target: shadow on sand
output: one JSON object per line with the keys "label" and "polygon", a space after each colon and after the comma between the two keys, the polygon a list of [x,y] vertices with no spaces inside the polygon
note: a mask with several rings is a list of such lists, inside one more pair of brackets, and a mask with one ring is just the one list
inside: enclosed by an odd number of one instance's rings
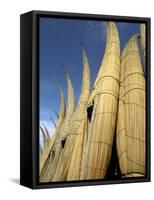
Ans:
{"label": "shadow on sand", "polygon": [[10,178],[9,180],[14,183],[19,185],[20,184],[20,180],[17,178]]}

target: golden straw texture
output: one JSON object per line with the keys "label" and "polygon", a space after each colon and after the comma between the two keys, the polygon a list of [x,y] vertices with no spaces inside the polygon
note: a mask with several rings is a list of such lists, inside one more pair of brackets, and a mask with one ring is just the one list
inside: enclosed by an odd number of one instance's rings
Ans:
{"label": "golden straw texture", "polygon": [[61,155],[61,159],[59,160],[59,164],[56,171],[53,181],[74,180],[79,180],[80,176],[80,165],[82,156],[83,140],[84,135],[87,130],[86,129],[86,121],[87,115],[86,108],[89,96],[90,90],[90,77],[89,66],[86,54],[83,48],[83,76],[81,93],[77,107],[75,111],[72,116],[72,118],[69,123],[69,125],[66,130],[65,128],[66,133],[63,134],[66,135],[66,140],[65,145],[63,151]]}
{"label": "golden straw texture", "polygon": [[134,177],[141,176],[145,176],[145,78],[143,72],[142,66],[137,44],[138,36],[134,35],[129,41],[124,50],[122,55],[121,62],[120,90],[119,100],[118,117],[116,139],[117,149],[119,162],[122,175],[127,177],[136,176]]}
{"label": "golden straw texture", "polygon": [[45,182],[52,180],[56,173],[57,168],[59,169],[61,161],[63,158],[63,146],[65,142],[66,132],[68,126],[75,108],[75,103],[74,90],[69,76],[65,69],[64,68],[67,83],[68,97],[68,103],[65,117],[59,129],[58,128],[56,139],[52,149],[52,158],[50,155],[49,160],[50,164],[47,165],[45,169],[45,172],[43,176],[44,177],[43,180]]}
{"label": "golden straw texture", "polygon": [[107,25],[107,33],[106,48],[104,57],[93,88],[92,92],[90,96],[87,110],[89,115],[88,118],[88,137],[86,146],[84,152],[83,170],[81,179],[99,179],[104,178],[110,159],[116,123],[117,107],[119,91],[119,84],[120,62],[120,48],[118,31],[114,22],[108,22]]}
{"label": "golden straw texture", "polygon": [[60,86],[59,88],[61,99],[61,106],[58,120],[54,134],[51,138],[50,138],[44,143],[43,152],[40,157],[40,181],[43,182],[43,181],[45,182],[49,180],[48,176],[50,165],[55,155],[54,148],[55,142],[59,135],[59,131],[61,127],[65,117],[65,111],[66,113],[65,104],[64,95],[62,90]]}

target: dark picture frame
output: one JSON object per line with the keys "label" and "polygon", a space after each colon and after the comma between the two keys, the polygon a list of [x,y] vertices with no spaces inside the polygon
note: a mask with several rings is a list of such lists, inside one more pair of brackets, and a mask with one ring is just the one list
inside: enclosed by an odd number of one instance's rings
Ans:
{"label": "dark picture frame", "polygon": [[[151,135],[150,130],[151,116],[150,118],[151,110],[151,105],[150,101],[151,93],[150,79],[151,75],[151,65],[150,61],[151,57],[150,55],[151,51],[151,34],[151,22],[150,18],[138,17],[119,16],[103,15],[71,13],[56,12],[42,11],[31,11],[20,16],[20,184],[27,187],[34,189],[44,188],[48,188],[80,186],[98,185],[111,184],[128,183],[145,182],[149,182],[151,175],[151,155]],[[107,180],[94,180],[74,181],[54,182],[40,183],[39,180],[39,17],[53,18],[72,19],[96,20],[101,21],[130,22],[146,23],[146,71],[145,75],[146,83],[146,148],[146,176],[137,178],[136,177],[123,179]]]}

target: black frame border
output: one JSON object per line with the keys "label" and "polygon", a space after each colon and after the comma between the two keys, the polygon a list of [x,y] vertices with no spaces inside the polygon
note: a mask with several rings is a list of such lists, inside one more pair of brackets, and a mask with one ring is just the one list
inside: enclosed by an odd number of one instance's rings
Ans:
{"label": "black frame border", "polygon": [[[27,16],[31,18],[30,22],[31,31],[30,29],[31,35],[30,41],[31,43],[31,73],[30,80],[28,79],[32,84],[31,93],[29,96],[31,99],[31,106],[32,112],[31,119],[32,123],[31,125],[31,129],[29,129],[29,138],[31,133],[32,133],[31,139],[26,142],[27,146],[31,145],[30,152],[26,154],[26,151],[22,149],[27,147],[23,145],[23,141],[26,137],[21,133],[20,141],[20,161],[21,165],[20,171],[21,173],[21,177],[20,181],[21,185],[27,186],[34,189],[47,188],[71,187],[76,186],[104,185],[109,184],[131,183],[144,182],[151,182],[151,18],[138,17],[120,16],[91,14],[75,13],[56,12],[46,11],[33,11],[21,15],[21,26],[22,28],[22,19]],[[109,21],[121,22],[140,23],[146,23],[146,67],[146,83],[146,142],[147,140],[146,149],[146,177],[132,178],[121,179],[113,180],[96,180],[72,181],[56,182],[52,182],[40,183],[39,180],[39,18],[42,17],[53,18],[74,19],[86,20]],[[23,166],[23,156],[27,157],[31,154],[30,166],[27,172]],[[22,61],[23,57],[21,56],[21,89],[23,84],[22,80],[24,75],[22,73],[24,65]],[[22,34],[24,34],[21,28],[21,55],[23,49],[22,40]],[[21,93],[21,110],[23,111],[22,107],[22,103],[24,100],[23,93]],[[21,120],[21,132],[22,132],[23,123],[26,123]],[[29,177],[29,183],[26,183],[27,177]],[[21,113],[21,118],[23,115],[21,111]]]}

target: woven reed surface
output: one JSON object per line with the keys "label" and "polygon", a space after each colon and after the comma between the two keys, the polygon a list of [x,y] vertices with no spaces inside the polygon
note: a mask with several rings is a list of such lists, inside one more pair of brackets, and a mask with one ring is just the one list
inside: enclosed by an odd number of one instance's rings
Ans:
{"label": "woven reed surface", "polygon": [[88,60],[85,52],[83,48],[83,77],[82,84],[81,93],[77,107],[71,119],[64,135],[66,135],[66,141],[64,149],[62,150],[60,159],[57,167],[56,172],[52,181],[75,180],[80,178],[79,175],[80,165],[82,156],[83,140],[83,134],[84,136],[86,130],[85,127],[87,116],[86,108],[89,96],[90,90],[90,74]]}
{"label": "woven reed surface", "polygon": [[78,180],[80,179],[82,155],[84,142],[84,136],[87,135],[87,105],[89,97],[90,91],[90,73],[88,61],[85,51],[83,49],[83,75],[82,88],[80,97],[77,109],[76,110],[76,114],[75,112],[74,117],[71,130],[72,130],[77,134],[73,150],[71,159],[68,173],[67,178],[67,180]]}
{"label": "woven reed surface", "polygon": [[117,29],[115,23],[109,22],[107,25],[107,37],[105,54],[96,79],[93,90],[89,99],[89,105],[94,104],[93,107],[92,118],[88,125],[88,135],[87,148],[85,148],[84,156],[85,160],[83,166],[83,171],[81,179],[97,179],[104,178],[109,162],[111,154],[112,148],[113,139],[115,130],[117,110],[117,106],[119,90],[119,84],[120,62],[120,50],[119,37]]}
{"label": "woven reed surface", "polygon": [[52,138],[48,138],[44,143],[44,145],[42,153],[40,156],[40,175],[45,165],[50,152],[50,150],[51,150],[55,140],[55,134]]}
{"label": "woven reed surface", "polygon": [[145,80],[142,67],[140,56],[138,50],[137,42],[138,38],[137,36],[133,36],[129,41],[124,50],[122,55],[121,62],[120,90],[119,99],[118,119],[117,126],[116,140],[118,156],[121,172],[123,176],[129,176],[127,177],[136,176],[143,176],[145,173]]}
{"label": "woven reed surface", "polygon": [[65,101],[63,92],[61,88],[59,87],[60,94],[61,98],[61,104],[59,116],[55,131],[52,137],[51,138],[49,137],[47,141],[45,140],[44,139],[44,144],[43,151],[40,156],[40,180],[43,181],[47,181],[47,177],[49,176],[45,175],[49,173],[49,171],[48,173],[52,159],[48,157],[53,156],[53,151],[55,152],[56,151],[52,149],[56,148],[52,146],[55,146],[56,137],[57,139],[59,136],[59,132],[64,120],[66,111],[65,106]]}
{"label": "woven reed surface", "polygon": [[62,126],[60,128],[59,138],[57,139],[60,139],[66,136],[65,133],[66,133],[65,129],[66,130],[69,124],[69,122],[71,119],[74,112],[75,106],[75,102],[74,89],[70,78],[68,73],[66,72],[65,72],[67,84],[68,98],[68,102],[67,106],[66,115],[63,122]]}
{"label": "woven reed surface", "polygon": [[65,74],[67,83],[68,97],[68,101],[66,113],[64,118],[62,122],[57,131],[55,141],[52,148],[49,153],[50,158],[47,159],[47,163],[41,175],[40,176],[40,180],[41,182],[45,182],[50,181],[53,177],[56,171],[61,154],[63,150],[61,145],[62,141],[65,136],[66,131],[70,121],[75,108],[75,101],[74,90],[72,84],[72,83],[68,74],[65,69]]}

